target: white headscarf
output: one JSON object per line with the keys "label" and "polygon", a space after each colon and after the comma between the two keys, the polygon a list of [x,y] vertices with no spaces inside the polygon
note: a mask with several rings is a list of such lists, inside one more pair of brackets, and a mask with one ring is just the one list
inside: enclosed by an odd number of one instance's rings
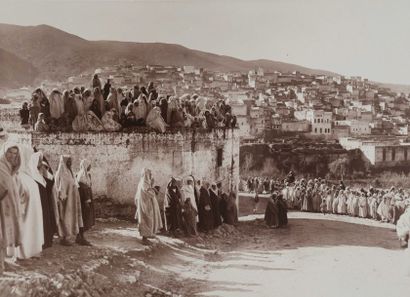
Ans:
{"label": "white headscarf", "polygon": [[73,175],[72,171],[69,170],[66,164],[67,160],[72,157],[68,155],[61,155],[60,158],[59,165],[55,175],[55,186],[57,191],[63,193],[64,196],[65,194],[65,184],[64,180],[72,179],[75,183],[78,188],[78,184],[77,181]]}
{"label": "white headscarf", "polygon": [[181,191],[183,202],[184,202],[189,198],[192,205],[195,209],[196,210],[198,210],[196,203],[195,196],[195,192],[194,185],[188,185],[187,182],[190,181],[193,183],[194,182],[192,177],[190,176],[185,179],[185,182],[181,189]]}
{"label": "white headscarf", "polygon": [[42,174],[39,172],[38,167],[39,161],[43,159],[43,156],[41,152],[35,152],[31,157],[29,163],[30,174],[33,179],[44,187],[46,187],[46,182]]}
{"label": "white headscarf", "polygon": [[87,170],[90,165],[91,165],[89,161],[88,163],[88,160],[84,159],[80,161],[80,169],[76,176],[77,183],[83,183],[88,186],[91,187],[91,176]]}
{"label": "white headscarf", "polygon": [[30,176],[31,176],[30,163],[31,156],[33,155],[34,151],[31,147],[24,145],[18,145],[20,156],[21,165],[20,166],[19,173],[24,173]]}

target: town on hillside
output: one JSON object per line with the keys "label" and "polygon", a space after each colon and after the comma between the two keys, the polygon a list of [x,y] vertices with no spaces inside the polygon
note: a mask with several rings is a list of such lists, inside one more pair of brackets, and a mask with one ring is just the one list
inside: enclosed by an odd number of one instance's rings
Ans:
{"label": "town on hillside", "polygon": [[[136,66],[122,59],[118,65],[104,67],[75,76],[69,77],[66,81],[58,82],[46,80],[41,83],[41,88],[48,94],[54,89],[64,90],[82,86],[91,86],[92,77],[97,74],[103,85],[108,79],[113,86],[122,88],[124,94],[131,93],[135,86],[143,86],[153,81],[159,94],[173,95],[179,97],[191,94],[213,100],[224,100],[231,108],[231,112],[236,118],[236,124],[243,142],[270,142],[276,139],[283,139],[294,136],[329,142],[338,142],[346,149],[360,149],[372,165],[389,167],[398,165],[402,161],[407,161],[408,149],[409,145],[407,139],[410,115],[409,94],[396,93],[365,78],[357,76],[350,77],[338,75],[311,75],[298,72],[286,73],[259,68],[246,73],[236,72],[216,72],[192,66],[181,67],[158,65]],[[21,106],[24,101],[29,101],[34,88],[23,88],[14,90],[8,90],[3,99],[1,107]]]}

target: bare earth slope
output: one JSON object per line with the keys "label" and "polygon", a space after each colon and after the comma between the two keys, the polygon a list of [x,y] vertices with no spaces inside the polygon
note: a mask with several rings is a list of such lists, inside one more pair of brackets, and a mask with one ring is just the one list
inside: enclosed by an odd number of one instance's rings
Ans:
{"label": "bare earth slope", "polygon": [[26,61],[21,59],[15,55],[11,53],[0,48],[0,87],[7,87],[5,86],[14,87],[28,85],[32,83],[37,74],[37,71],[33,65]]}
{"label": "bare earth slope", "polygon": [[276,70],[284,72],[299,71],[306,73],[318,73],[325,74],[331,72],[311,69],[296,65],[266,60],[246,61],[227,56],[213,54],[187,48],[177,44],[153,43],[121,42],[115,41],[89,41],[47,25],[31,26],[23,26],[0,24],[0,47],[14,53],[21,58],[30,62],[40,70],[39,74],[43,77],[62,78],[101,66],[118,64],[119,59],[124,59],[132,63],[139,65],[155,64],[180,66],[189,65],[206,68],[210,70],[229,71],[247,71],[256,67],[260,66],[268,70]]}

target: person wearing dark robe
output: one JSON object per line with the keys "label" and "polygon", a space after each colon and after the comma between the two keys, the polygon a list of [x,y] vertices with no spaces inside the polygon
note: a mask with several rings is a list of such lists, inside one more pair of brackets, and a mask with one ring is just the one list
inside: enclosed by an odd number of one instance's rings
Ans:
{"label": "person wearing dark robe", "polygon": [[26,102],[24,102],[22,106],[22,108],[19,112],[21,121],[21,126],[26,127],[24,128],[28,128],[30,127],[29,120],[30,116],[30,112],[28,108],[28,103]]}
{"label": "person wearing dark robe", "polygon": [[162,98],[161,100],[160,98],[160,103],[161,115],[164,120],[167,121],[167,114],[168,106],[168,102],[166,98]]}
{"label": "person wearing dark robe", "polygon": [[276,194],[272,194],[272,195],[267,204],[265,211],[264,222],[271,228],[278,228],[280,225],[280,218],[278,202]]}
{"label": "person wearing dark robe", "polygon": [[98,74],[94,74],[94,76],[92,82],[92,86],[93,90],[95,88],[99,88],[101,91],[102,85],[101,87],[101,82],[98,76]]}
{"label": "person wearing dark robe", "polygon": [[64,125],[64,130],[71,131],[72,129],[72,123],[77,115],[77,107],[74,98],[74,96],[70,94],[66,89],[63,93],[64,108],[64,112],[63,116],[64,120],[63,119]]}
{"label": "person wearing dark robe", "polygon": [[294,183],[295,179],[295,177],[293,171],[290,171],[286,179],[286,181],[290,184]]}
{"label": "person wearing dark robe", "polygon": [[42,89],[38,88],[35,92],[39,97],[40,113],[43,113],[46,121],[47,123],[50,118],[50,105],[49,101],[47,97]]}
{"label": "person wearing dark robe", "polygon": [[138,99],[141,93],[138,85],[135,85],[133,89],[133,93],[132,100],[133,98],[132,102],[133,102]]}
{"label": "person wearing dark robe", "polygon": [[143,85],[140,89],[140,93],[143,94],[148,98],[149,96],[149,94],[144,86]]}
{"label": "person wearing dark robe", "polygon": [[183,209],[183,215],[185,230],[186,234],[188,237],[197,235],[196,226],[196,218],[198,214],[198,213],[194,207],[190,200],[190,198],[189,198],[184,202]]}
{"label": "person wearing dark robe", "polygon": [[343,192],[346,188],[346,186],[345,186],[343,181],[341,179],[339,186],[339,190],[343,190]]}
{"label": "person wearing dark robe", "polygon": [[49,173],[49,168],[47,163],[43,161],[43,154],[40,152],[35,152],[32,156],[30,160],[30,167],[32,174],[33,178],[36,182],[39,188],[42,209],[43,221],[43,226],[44,240],[43,249],[51,247],[53,242],[53,237],[57,230],[54,211],[54,203],[53,192],[54,178],[50,172]]}
{"label": "person wearing dark robe", "polygon": [[[222,216],[223,220],[223,223],[231,225],[236,225],[238,222],[238,213],[236,203],[236,194],[233,190],[228,194],[225,193],[221,190],[221,195],[220,193],[221,198],[220,203],[220,212]],[[221,185],[220,188],[221,189]]]}
{"label": "person wearing dark robe", "polygon": [[212,184],[210,189],[209,190],[210,198],[211,202],[211,206],[213,215],[213,228],[216,228],[222,224],[221,216],[220,211],[220,198],[217,193],[217,188],[216,184]]}
{"label": "person wearing dark robe", "polygon": [[91,165],[86,159],[82,159],[80,163],[80,169],[76,176],[76,179],[79,186],[79,191],[81,203],[81,208],[83,223],[83,227],[79,227],[79,233],[77,236],[77,242],[83,245],[91,245],[91,243],[86,240],[84,236],[84,233],[92,228],[95,224],[95,213],[93,199],[91,177],[90,171]]}
{"label": "person wearing dark robe", "polygon": [[216,125],[214,116],[207,110],[204,115],[205,117],[206,128],[210,131],[215,128],[216,128]]}
{"label": "person wearing dark robe", "polygon": [[111,85],[111,80],[109,79],[107,79],[107,81],[104,86],[102,94],[105,101],[106,100],[107,100],[109,93],[110,95]]}
{"label": "person wearing dark robe", "polygon": [[287,209],[287,207],[282,195],[281,194],[277,196],[277,203],[279,218],[279,227],[284,226],[288,224]]}
{"label": "person wearing dark robe", "polygon": [[208,191],[209,183],[205,181],[204,181],[200,189],[199,202],[198,208],[199,220],[199,225],[200,229],[204,232],[206,232],[210,231],[213,227],[213,214],[211,206],[211,201],[210,196]]}
{"label": "person wearing dark robe", "polygon": [[177,236],[179,231],[181,231],[183,223],[182,224],[181,198],[181,194],[178,188],[176,180],[173,177],[167,186],[165,204],[167,221],[169,233],[173,236]]}

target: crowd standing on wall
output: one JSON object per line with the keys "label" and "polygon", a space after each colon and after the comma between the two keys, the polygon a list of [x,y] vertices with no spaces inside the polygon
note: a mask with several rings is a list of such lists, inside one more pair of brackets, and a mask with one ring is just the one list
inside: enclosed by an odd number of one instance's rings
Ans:
{"label": "crowd standing on wall", "polygon": [[159,94],[152,82],[146,86],[135,86],[130,90],[114,87],[109,78],[102,88],[101,81],[96,73],[89,88],[79,87],[69,90],[62,91],[55,89],[47,96],[41,88],[35,90],[29,103],[25,102],[20,110],[21,125],[27,129],[31,128],[39,132],[62,131],[73,131],[77,132],[94,131],[92,132],[131,130],[135,127],[148,127],[156,131],[164,133],[168,128],[202,128],[210,130],[217,128],[231,128],[236,126],[236,117],[232,113],[231,107],[223,100],[213,101],[195,94],[186,94],[180,97]]}
{"label": "crowd standing on wall", "polygon": [[[72,156],[61,155],[57,171],[53,171],[43,153],[31,147],[7,141],[3,146],[0,155],[0,275],[4,270],[4,260],[12,265],[18,259],[26,259],[39,256],[42,250],[52,246],[54,237],[58,236],[61,245],[73,246],[72,238],[78,245],[91,245],[84,235],[95,223],[95,215],[92,189],[91,164],[87,159],[81,160],[78,172],[74,172]],[[152,244],[149,240],[161,231],[166,232],[173,236],[196,236],[198,231],[207,232],[224,223],[234,225],[238,220],[235,192],[225,193],[220,183],[211,185],[206,181],[195,180],[193,176],[189,176],[184,182],[176,178],[172,178],[166,188],[166,193],[161,196],[161,188],[155,185],[152,171],[144,168],[135,194],[136,213],[135,217],[138,222],[138,228],[144,244]]]}

